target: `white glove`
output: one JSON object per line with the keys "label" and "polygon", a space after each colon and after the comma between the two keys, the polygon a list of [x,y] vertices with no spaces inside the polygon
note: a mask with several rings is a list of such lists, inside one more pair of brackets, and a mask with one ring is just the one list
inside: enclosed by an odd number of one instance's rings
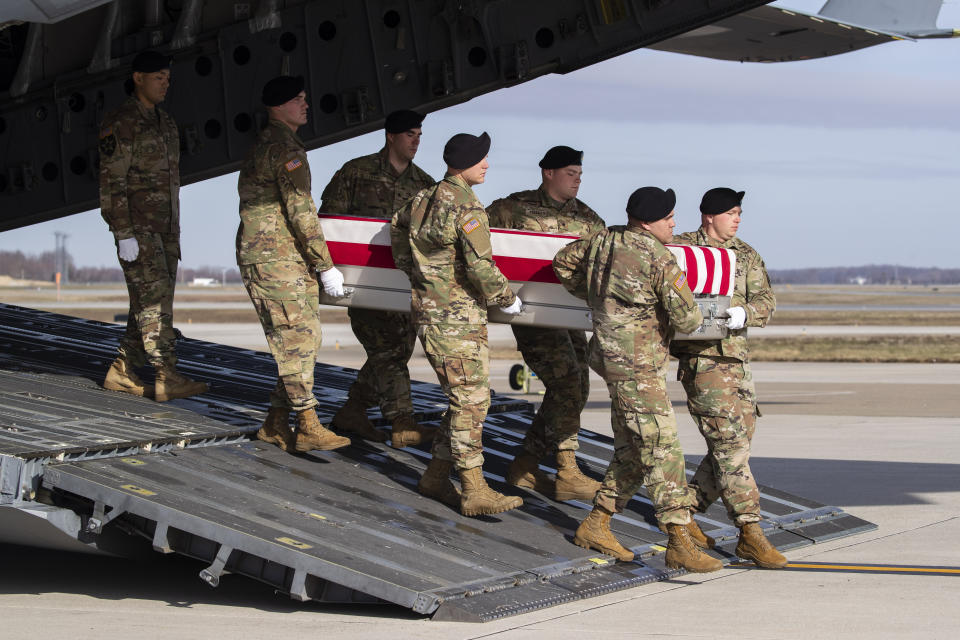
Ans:
{"label": "white glove", "polygon": [[727,309],[728,318],[729,318],[726,324],[728,329],[734,330],[743,328],[746,320],[746,312],[742,307],[736,306],[738,307],[732,307]]}
{"label": "white glove", "polygon": [[135,260],[139,254],[139,246],[136,238],[119,239],[118,246],[118,255],[120,259],[129,262]]}
{"label": "white glove", "polygon": [[335,266],[329,269],[320,273],[320,279],[325,293],[329,296],[339,298],[345,295],[343,284],[344,284],[344,276]]}
{"label": "white glove", "polygon": [[504,313],[508,315],[515,316],[520,315],[523,311],[523,304],[519,296],[516,296],[514,303],[506,307],[500,307],[500,310]]}

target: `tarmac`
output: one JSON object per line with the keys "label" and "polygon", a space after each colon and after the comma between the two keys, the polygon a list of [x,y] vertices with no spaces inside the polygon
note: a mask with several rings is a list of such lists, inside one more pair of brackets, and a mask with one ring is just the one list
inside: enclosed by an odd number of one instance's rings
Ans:
{"label": "tarmac", "polygon": [[[201,565],[185,558],[160,556],[134,561],[0,545],[0,638],[176,638],[212,640],[222,638],[442,638],[579,639],[586,636],[602,638],[905,638],[954,638],[960,623],[960,423],[960,364],[911,364],[759,363],[753,365],[763,416],[753,444],[752,470],[760,483],[836,506],[879,525],[876,531],[787,552],[791,564],[806,566],[774,571],[735,567],[704,575],[690,575],[483,624],[436,623],[393,605],[331,605],[295,602],[241,576],[226,576],[214,590],[197,578]],[[345,325],[327,325],[321,360],[358,367],[364,356]],[[180,327],[187,336],[263,349],[256,325],[194,326]],[[681,386],[670,381],[684,452],[695,460],[705,452],[704,442],[686,413]],[[596,377],[582,422],[584,426],[609,435],[609,401],[603,383]],[[503,393],[511,360],[492,361],[492,386]],[[411,361],[411,375],[419,380],[436,380],[420,354]],[[492,326],[492,346],[510,347],[509,329]],[[537,382],[525,398],[537,402]]]}

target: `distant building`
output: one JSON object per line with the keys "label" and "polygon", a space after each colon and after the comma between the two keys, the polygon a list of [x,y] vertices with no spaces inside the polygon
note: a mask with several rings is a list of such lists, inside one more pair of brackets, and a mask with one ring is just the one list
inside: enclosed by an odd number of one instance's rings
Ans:
{"label": "distant building", "polygon": [[216,286],[220,286],[220,282],[214,278],[199,277],[195,277],[192,281],[189,286],[201,286],[205,287]]}

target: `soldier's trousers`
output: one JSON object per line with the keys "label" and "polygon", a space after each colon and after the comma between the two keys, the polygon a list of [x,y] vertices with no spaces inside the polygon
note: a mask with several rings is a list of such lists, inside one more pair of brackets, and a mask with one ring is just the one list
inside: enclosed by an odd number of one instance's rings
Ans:
{"label": "soldier's trousers", "polygon": [[587,342],[584,331],[551,329],[513,325],[512,329],[519,349],[525,362],[545,385],[546,392],[524,441],[524,450],[539,459],[559,450],[577,450],[580,425],[580,417],[589,396],[589,368],[587,362]]}
{"label": "soldier's trousers", "polygon": [[693,494],[687,484],[683,456],[678,437],[676,419],[672,411],[667,415],[644,413],[645,407],[639,401],[638,383],[632,381],[607,383],[611,399],[611,419],[614,436],[614,454],[594,503],[610,511],[621,512],[641,486],[645,486],[659,522],[664,523],[685,524],[689,522],[689,514],[694,502]]}
{"label": "soldier's trousers", "polygon": [[413,407],[410,395],[410,377],[407,364],[412,355],[416,339],[416,333],[409,313],[383,311],[350,307],[348,312],[353,332],[365,350],[367,358],[348,393],[349,397],[358,401],[366,407],[379,405],[383,417],[391,421],[401,415],[413,415]]}
{"label": "soldier's trousers", "polygon": [[718,498],[722,499],[729,516],[738,526],[761,520],[758,488],[749,465],[750,449],[756,422],[756,396],[749,364],[732,358],[682,355],[679,359],[678,379],[682,382],[688,397],[688,409],[706,441],[708,452],[701,462],[690,483],[695,493],[698,511],[703,512]]}
{"label": "soldier's trousers", "polygon": [[144,366],[148,361],[155,366],[176,365],[175,335],[173,330],[172,311],[180,249],[178,234],[168,234],[141,232],[134,235],[140,248],[137,258],[130,262],[119,260],[128,289],[129,305],[126,330],[119,346],[119,356],[135,367]]}
{"label": "soldier's trousers", "polygon": [[241,275],[259,318],[272,354],[278,366],[278,382],[270,397],[270,406],[301,412],[318,404],[313,392],[314,373],[317,352],[321,343],[321,328],[318,315],[319,287],[316,278],[304,263],[292,261],[278,261],[269,263],[240,265]]}
{"label": "soldier's trousers", "polygon": [[457,470],[465,470],[483,465],[482,428],[490,403],[488,338],[486,325],[435,324],[418,326],[417,333],[430,363],[449,402],[449,406],[444,414],[440,429],[434,439],[432,454],[436,459],[452,461]]}

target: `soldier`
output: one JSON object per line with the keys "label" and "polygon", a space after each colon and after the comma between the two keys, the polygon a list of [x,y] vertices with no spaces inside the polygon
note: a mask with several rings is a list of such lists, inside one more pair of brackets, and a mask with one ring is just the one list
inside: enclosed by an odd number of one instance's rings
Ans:
{"label": "soldier", "polygon": [[[459,508],[462,515],[473,516],[499,513],[521,506],[522,498],[502,495],[487,486],[483,474],[482,426],[490,403],[487,327],[487,306],[494,303],[511,316],[519,314],[523,305],[493,261],[487,214],[471,188],[485,180],[490,137],[485,133],[478,137],[463,133],[453,136],[445,145],[443,157],[448,169],[443,181],[421,191],[392,217],[391,233],[393,256],[397,265],[411,280],[413,320],[422,346],[450,403],[431,451],[433,456],[417,487],[420,493]],[[458,492],[448,476],[454,465],[459,473],[463,493]]]}
{"label": "soldier", "polygon": [[691,540],[687,528],[693,499],[686,483],[684,461],[678,438],[675,418],[666,388],[669,337],[672,330],[693,331],[703,319],[686,282],[686,276],[664,245],[672,237],[675,198],[674,191],[645,186],[633,192],[627,203],[628,225],[617,226],[573,243],[558,252],[553,263],[558,279],[573,294],[588,301],[592,311],[594,331],[590,346],[590,366],[606,379],[611,400],[614,453],[592,511],[576,531],[574,543],[630,562],[635,555],[619,543],[608,527],[613,512],[621,512],[641,484],[645,485],[659,522],[665,525],[669,538],[665,562],[670,568],[682,567],[692,572],[707,572],[721,568],[722,562],[702,552]]}
{"label": "soldier", "polygon": [[[576,462],[580,417],[589,395],[589,370],[587,362],[587,343],[584,331],[511,325],[522,358],[545,385],[545,395],[523,443],[523,450],[509,466],[507,481],[515,486],[534,489],[560,500],[592,500],[601,483],[583,475]],[[604,229],[605,223],[593,210],[576,197],[581,183],[583,153],[566,146],[555,146],[546,152],[540,163],[542,182],[538,189],[514,193],[489,205],[487,211],[491,227],[574,235],[583,238]],[[551,454],[556,456],[557,466],[556,483],[539,469],[539,460]]]}
{"label": "soldier", "polygon": [[[170,58],[153,51],[145,51],[134,57],[130,97],[118,108],[104,117],[99,134],[101,213],[113,234],[129,294],[129,307],[126,330],[118,348],[118,356],[109,368],[103,384],[105,388],[141,396],[152,396],[159,402],[196,395],[209,390],[207,383],[194,381],[176,372],[176,338],[172,323],[172,309],[180,250],[179,237],[179,138],[176,123],[158,104],[164,100],[170,83]],[[149,362],[155,369],[155,385],[145,384],[133,370]]]}
{"label": "soldier", "polygon": [[[262,103],[267,107],[269,122],[248,154],[241,169],[238,182],[240,222],[236,237],[237,259],[243,281],[260,319],[272,354],[278,365],[278,382],[270,397],[270,408],[257,437],[286,451],[330,450],[348,445],[351,441],[324,428],[316,416],[313,382],[317,350],[321,343],[321,329],[318,314],[319,296],[318,273],[325,292],[333,296],[343,296],[343,276],[333,265],[319,222],[311,195],[311,176],[304,146],[295,131],[308,121],[303,77],[279,76],[266,83],[262,92]],[[296,413],[297,428],[295,436],[288,423],[291,409]]]}
{"label": "soldier", "polygon": [[[391,446],[399,448],[431,441],[435,430],[422,427],[415,422],[410,394],[410,377],[407,364],[413,352],[416,336],[410,314],[352,307],[347,310],[352,329],[368,356],[348,394],[348,400],[333,418],[331,426],[337,430],[350,432],[381,443],[387,436],[374,428],[366,413],[367,407],[379,405],[383,416],[392,423]],[[414,111],[403,110],[390,113],[385,120],[385,146],[378,153],[350,160],[334,175],[322,194],[321,212],[345,215],[388,219],[420,190],[436,182],[413,162],[420,141],[424,116]]]}
{"label": "soldier", "polygon": [[[729,332],[725,339],[712,341],[678,341],[671,344],[671,353],[679,359],[678,378],[686,389],[688,409],[707,442],[708,450],[690,483],[696,498],[695,509],[702,513],[720,496],[730,517],[741,530],[735,554],[765,568],[783,568],[788,562],[767,540],[760,525],[761,517],[758,489],[749,465],[750,446],[759,413],[749,360],[746,326],[764,326],[774,313],[776,302],[763,261],[755,250],[736,236],[741,217],[744,192],[725,188],[716,188],[705,192],[701,204],[701,227],[696,231],[674,236],[673,243],[729,248],[736,253],[735,287],[727,324]],[[714,540],[695,529],[691,534],[705,547],[714,547]]]}

